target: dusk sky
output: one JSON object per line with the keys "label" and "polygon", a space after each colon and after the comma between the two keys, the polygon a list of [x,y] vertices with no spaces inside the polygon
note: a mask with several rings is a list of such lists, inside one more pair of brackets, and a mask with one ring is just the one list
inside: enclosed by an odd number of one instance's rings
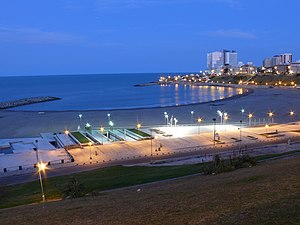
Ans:
{"label": "dusk sky", "polygon": [[260,66],[263,58],[281,53],[290,52],[294,54],[294,61],[300,59],[299,0],[293,0],[281,1],[277,0],[41,0],[3,0],[0,4],[0,76],[24,75],[113,73],[190,72],[206,69],[206,56],[207,52],[225,49],[238,51],[240,61],[246,62],[251,61]]}

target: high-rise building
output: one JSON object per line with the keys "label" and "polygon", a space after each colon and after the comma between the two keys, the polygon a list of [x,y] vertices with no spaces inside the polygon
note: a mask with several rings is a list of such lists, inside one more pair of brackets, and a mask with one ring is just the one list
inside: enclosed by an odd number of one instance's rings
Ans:
{"label": "high-rise building", "polygon": [[221,69],[224,64],[224,56],[222,52],[212,52],[207,54],[207,67],[210,71],[215,70]]}
{"label": "high-rise building", "polygon": [[229,65],[233,67],[236,67],[238,63],[237,52],[233,51],[231,51],[223,50],[224,56],[224,65]]}
{"label": "high-rise building", "polygon": [[223,50],[222,51],[218,51],[209,53],[207,55],[207,67],[210,71],[215,70],[215,72],[219,72],[225,65],[228,65],[233,67],[237,67],[238,63],[238,61],[237,52],[233,51]]}
{"label": "high-rise building", "polygon": [[288,65],[292,63],[292,54],[290,53],[286,53],[282,54],[276,55],[271,58],[266,58],[263,62],[263,66],[266,67],[272,67],[280,65]]}
{"label": "high-rise building", "polygon": [[272,57],[272,66],[281,65],[282,65],[281,60],[281,56],[280,55],[276,55]]}
{"label": "high-rise building", "polygon": [[292,54],[290,53],[283,53],[285,54],[280,54],[281,60],[281,64],[283,65],[287,65],[292,63]]}
{"label": "high-rise building", "polygon": [[263,60],[263,66],[267,68],[273,67],[272,66],[272,58],[267,58]]}

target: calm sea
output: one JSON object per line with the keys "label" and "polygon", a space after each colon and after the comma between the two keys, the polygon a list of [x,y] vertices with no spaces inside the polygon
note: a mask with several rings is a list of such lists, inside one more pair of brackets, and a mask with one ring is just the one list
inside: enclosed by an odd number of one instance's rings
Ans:
{"label": "calm sea", "polygon": [[134,84],[140,84],[158,80],[160,74],[101,74],[97,75],[72,75],[50,76],[3,77],[0,77],[0,102],[30,97],[41,96],[52,96],[61,98],[61,100],[30,105],[14,108],[14,110],[32,110],[36,111],[59,110],[80,110],[113,109],[144,108],[147,107],[159,107],[191,104],[216,100],[232,96],[237,94],[238,90],[234,88],[193,86],[175,85],[161,86],[157,85],[141,87],[135,87]]}

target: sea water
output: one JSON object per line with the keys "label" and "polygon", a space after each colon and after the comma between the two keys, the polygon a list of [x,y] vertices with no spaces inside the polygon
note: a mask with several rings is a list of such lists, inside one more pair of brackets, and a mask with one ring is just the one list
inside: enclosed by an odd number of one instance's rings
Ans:
{"label": "sea water", "polygon": [[94,74],[92,75],[74,75],[44,76],[8,77],[0,77],[0,102],[15,100],[28,97],[47,96],[59,97],[62,100],[53,101],[23,106],[12,108],[15,110],[52,111],[77,110],[90,110],[125,109],[159,107],[192,104],[213,101],[233,96],[239,93],[239,89],[228,87],[197,86],[185,85],[164,85],[134,86],[137,84],[144,84],[150,82],[157,81],[161,74]]}

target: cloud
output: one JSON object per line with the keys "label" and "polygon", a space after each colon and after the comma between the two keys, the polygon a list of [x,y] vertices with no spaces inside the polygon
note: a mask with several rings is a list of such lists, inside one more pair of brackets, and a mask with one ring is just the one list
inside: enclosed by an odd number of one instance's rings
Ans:
{"label": "cloud", "polygon": [[77,36],[61,32],[45,31],[38,29],[34,28],[22,27],[13,28],[9,27],[0,27],[0,41],[3,42],[27,43],[32,44],[56,44],[77,43],[82,42],[82,38]]}
{"label": "cloud", "polygon": [[233,29],[223,30],[222,29],[220,30],[213,31],[201,32],[200,35],[205,36],[213,37],[228,38],[246,39],[255,39],[256,37],[255,33],[247,32],[237,29]]}

